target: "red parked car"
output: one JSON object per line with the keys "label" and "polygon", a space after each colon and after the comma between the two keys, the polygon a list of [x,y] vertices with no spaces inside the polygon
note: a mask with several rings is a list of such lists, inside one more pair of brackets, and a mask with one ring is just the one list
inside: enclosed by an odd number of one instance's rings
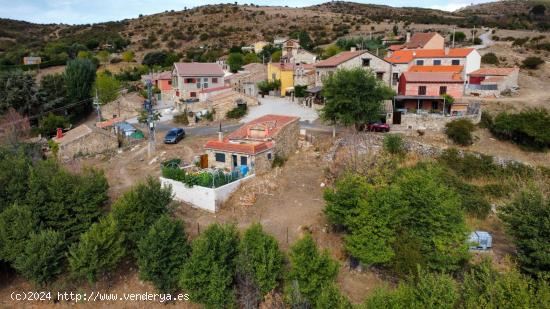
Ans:
{"label": "red parked car", "polygon": [[378,122],[376,123],[372,123],[367,125],[367,131],[374,132],[388,132],[390,131],[390,127],[389,125],[385,123]]}

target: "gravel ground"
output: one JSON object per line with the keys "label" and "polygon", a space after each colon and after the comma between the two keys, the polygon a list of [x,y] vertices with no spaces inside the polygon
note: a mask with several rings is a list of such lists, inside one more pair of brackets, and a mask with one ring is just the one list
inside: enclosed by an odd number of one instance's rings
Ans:
{"label": "gravel ground", "polygon": [[289,98],[270,97],[266,96],[265,98],[259,98],[261,104],[250,108],[248,115],[241,120],[241,123],[245,123],[268,114],[284,115],[300,117],[302,121],[308,121],[312,122],[318,118],[316,110],[302,106],[294,102],[291,102]]}

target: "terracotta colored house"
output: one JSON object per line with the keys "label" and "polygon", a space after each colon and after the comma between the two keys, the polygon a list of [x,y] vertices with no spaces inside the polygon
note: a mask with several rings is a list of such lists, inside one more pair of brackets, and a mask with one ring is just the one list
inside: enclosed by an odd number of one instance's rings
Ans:
{"label": "terracotta colored house", "polygon": [[172,73],[172,85],[175,91],[175,96],[177,99],[181,98],[185,99],[192,98],[197,98],[200,91],[209,88],[224,87],[224,72],[221,65],[217,63],[174,63],[174,67]]}
{"label": "terracotta colored house", "polygon": [[391,45],[388,50],[391,52],[394,52],[398,50],[411,49],[444,49],[444,37],[436,32],[429,32],[425,33],[414,33],[411,38],[410,33],[407,33],[406,43],[399,45]]}
{"label": "terracotta colored house", "polygon": [[278,115],[265,115],[246,124],[224,138],[220,132],[219,140],[212,140],[207,142],[204,147],[208,156],[208,166],[232,170],[239,168],[241,166],[248,166],[252,172],[257,174],[269,170],[272,161],[276,155],[286,157],[295,151],[297,147],[299,132],[299,118],[295,117]]}
{"label": "terracotta colored house", "polygon": [[458,108],[462,109],[462,105],[458,103],[452,105],[447,102],[444,95],[450,95],[456,100],[463,97],[464,89],[464,81],[459,72],[441,70],[437,72],[406,72],[401,75],[398,88],[398,94],[394,99],[394,111],[399,110],[405,110],[408,112],[420,110],[435,112],[443,112],[447,114],[452,114]]}
{"label": "terracotta colored house", "polygon": [[150,79],[154,86],[158,87],[161,91],[171,91],[172,89],[172,72],[168,71],[164,71],[166,72],[155,73],[144,75],[142,77],[142,81],[145,81],[144,82]]}

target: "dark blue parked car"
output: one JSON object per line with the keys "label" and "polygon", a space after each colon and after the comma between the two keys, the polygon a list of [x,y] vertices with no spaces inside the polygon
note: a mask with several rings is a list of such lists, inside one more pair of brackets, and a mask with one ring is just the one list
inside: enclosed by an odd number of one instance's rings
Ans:
{"label": "dark blue parked car", "polygon": [[164,143],[167,144],[175,144],[177,143],[185,137],[185,133],[184,129],[180,128],[174,128],[170,130],[169,130],[164,139]]}

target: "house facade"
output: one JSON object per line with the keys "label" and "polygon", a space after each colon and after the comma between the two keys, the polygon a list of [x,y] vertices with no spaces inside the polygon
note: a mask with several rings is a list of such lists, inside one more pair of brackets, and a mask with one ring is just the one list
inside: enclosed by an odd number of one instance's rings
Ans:
{"label": "house facade", "polygon": [[425,33],[414,33],[411,37],[410,33],[407,33],[406,40],[404,44],[396,44],[392,45],[387,49],[391,53],[399,50],[416,49],[445,49],[445,41],[443,36],[436,32],[427,32]]}
{"label": "house facade", "polygon": [[468,73],[468,85],[466,88],[466,93],[470,95],[481,96],[499,96],[503,91],[518,88],[519,68],[516,67],[512,68],[484,68]]}
{"label": "house facade", "polygon": [[353,50],[342,52],[334,56],[319,62],[315,64],[315,86],[323,86],[323,79],[332,74],[337,70],[342,68],[346,69],[361,68],[370,70],[381,80],[382,80],[388,84],[390,84],[392,76],[392,67],[390,63],[372,54],[366,50]]}
{"label": "house facade", "polygon": [[225,78],[226,84],[230,85],[232,89],[238,92],[244,93],[251,96],[257,96],[258,94],[257,84],[262,81],[266,80],[267,76],[267,66],[263,64],[257,63],[251,63],[242,67],[242,70],[234,74],[229,76]]}
{"label": "house facade", "polygon": [[205,89],[223,87],[224,85],[224,72],[220,64],[216,63],[174,63],[174,67],[172,73],[172,85],[174,89],[176,99],[182,99],[197,98],[200,92]]}
{"label": "house facade", "polygon": [[311,64],[315,63],[317,59],[316,55],[303,49],[300,45],[299,41],[294,39],[290,39],[283,42],[282,47],[282,59],[286,62],[299,64]]}
{"label": "house facade", "polygon": [[295,117],[276,115],[265,115],[246,124],[224,138],[221,134],[218,140],[209,141],[203,146],[208,156],[208,166],[230,170],[238,169],[242,166],[246,166],[250,169],[252,173],[259,174],[266,172],[271,168],[271,164],[275,156],[286,157],[295,151],[298,145],[299,127],[299,118]]}

